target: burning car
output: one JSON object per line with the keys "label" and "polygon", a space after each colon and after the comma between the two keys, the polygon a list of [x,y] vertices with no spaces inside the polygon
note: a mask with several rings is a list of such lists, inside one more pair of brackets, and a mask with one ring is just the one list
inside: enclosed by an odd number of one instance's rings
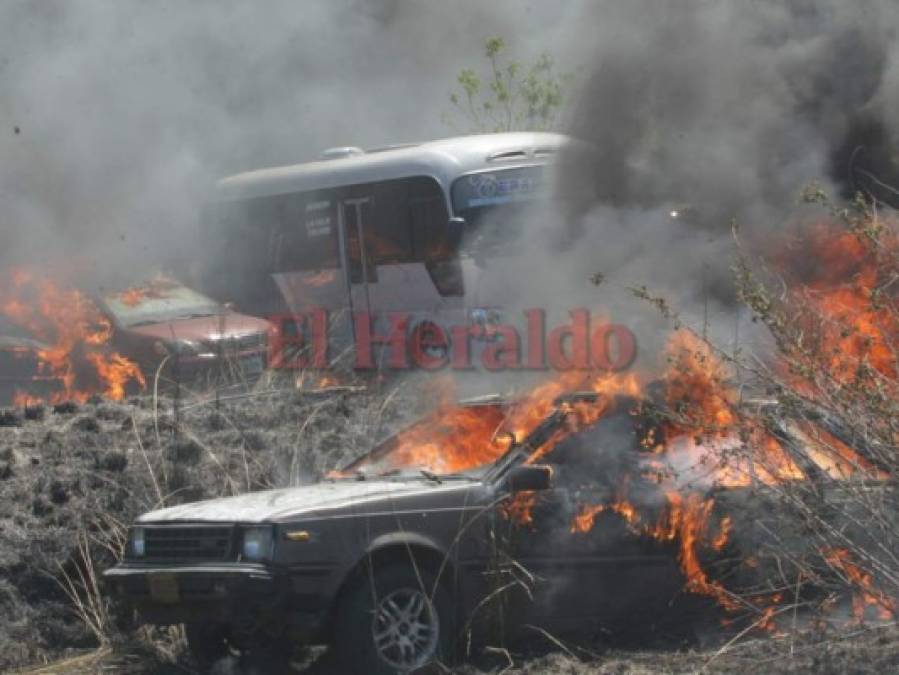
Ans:
{"label": "burning car", "polygon": [[[479,400],[455,407],[452,414],[429,417],[391,437],[336,476],[312,486],[276,490],[181,505],[145,514],[132,526],[126,559],[104,573],[111,590],[150,624],[185,624],[191,651],[206,666],[225,654],[228,646],[251,650],[261,645],[333,643],[348,672],[405,673],[435,660],[450,661],[462,634],[482,635],[496,625],[496,611],[502,612],[511,631],[530,623],[555,631],[612,626],[635,607],[658,614],[684,582],[673,546],[677,522],[652,537],[629,527],[624,506],[594,511],[587,522],[580,503],[587,495],[564,474],[581,472],[578,455],[584,443],[567,443],[561,438],[587,430],[585,412],[598,405],[595,392],[558,398],[520,439],[508,404],[500,399]],[[600,438],[612,438],[632,423],[627,396],[604,410]],[[592,485],[592,499],[607,499],[612,486]],[[608,455],[622,462],[616,447]]]}
{"label": "burning car", "polygon": [[27,403],[37,398],[51,397],[54,392],[61,390],[61,384],[58,378],[43,373],[40,364],[40,354],[49,350],[50,346],[36,339],[26,330],[0,316],[0,405]]}
{"label": "burning car", "polygon": [[113,325],[112,341],[116,349],[137,364],[146,377],[152,378],[161,365],[165,365],[164,378],[169,381],[190,381],[209,373],[224,374],[235,379],[254,379],[266,368],[269,326],[267,321],[243,314],[173,280],[159,278],[121,290],[105,291],[96,294],[97,303]]}

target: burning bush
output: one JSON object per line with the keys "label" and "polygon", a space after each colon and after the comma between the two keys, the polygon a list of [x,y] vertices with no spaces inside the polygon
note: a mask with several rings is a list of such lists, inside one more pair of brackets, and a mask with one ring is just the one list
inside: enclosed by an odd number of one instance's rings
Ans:
{"label": "burning bush", "polygon": [[[737,266],[739,292],[757,320],[765,323],[773,339],[775,356],[769,365],[744,364],[779,401],[778,411],[769,421],[784,428],[789,426],[801,443],[796,449],[809,460],[821,460],[825,471],[809,472],[804,482],[774,488],[785,513],[810,544],[802,556],[776,545],[771,553],[785,555],[795,587],[812,580],[835,591],[842,587],[852,594],[853,620],[894,617],[899,588],[899,529],[896,524],[897,498],[897,414],[899,410],[899,366],[895,344],[899,330],[899,308],[895,283],[899,269],[899,223],[894,214],[884,215],[863,198],[844,208],[831,204],[820,190],[812,189],[805,197],[828,207],[829,216],[802,226],[793,239],[759,272],[744,255]],[[835,595],[826,596],[817,607],[828,609],[835,603]]]}

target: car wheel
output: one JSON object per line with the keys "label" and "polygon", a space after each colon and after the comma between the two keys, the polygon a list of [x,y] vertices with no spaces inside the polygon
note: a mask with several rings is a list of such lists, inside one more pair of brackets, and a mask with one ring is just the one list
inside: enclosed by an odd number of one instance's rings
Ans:
{"label": "car wheel", "polygon": [[370,673],[376,675],[413,672],[435,662],[447,663],[452,653],[455,618],[454,606],[448,593],[429,571],[419,568],[420,577],[412,566],[392,565],[364,575],[348,589],[338,608],[335,629],[335,644],[337,655],[348,672]]}
{"label": "car wheel", "polygon": [[224,626],[213,624],[201,624],[191,623],[185,625],[185,633],[190,653],[201,672],[209,669],[218,661],[230,653],[227,640],[227,631]]}

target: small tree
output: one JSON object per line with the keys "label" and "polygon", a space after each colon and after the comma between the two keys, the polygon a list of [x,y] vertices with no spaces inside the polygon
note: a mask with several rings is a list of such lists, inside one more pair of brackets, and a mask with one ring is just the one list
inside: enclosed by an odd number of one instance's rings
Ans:
{"label": "small tree", "polygon": [[458,90],[452,92],[449,97],[453,109],[452,113],[444,115],[444,121],[453,128],[474,132],[497,132],[517,130],[552,130],[554,126],[574,73],[559,73],[551,56],[544,52],[530,65],[507,58],[505,41],[499,36],[485,40],[485,55],[489,62],[489,72],[483,76],[470,68],[463,69],[457,77]]}

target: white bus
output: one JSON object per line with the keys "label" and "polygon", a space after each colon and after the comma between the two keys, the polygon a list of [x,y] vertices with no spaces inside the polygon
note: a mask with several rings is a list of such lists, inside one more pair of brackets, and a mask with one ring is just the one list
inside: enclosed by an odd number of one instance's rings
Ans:
{"label": "white bus", "polygon": [[[314,307],[350,316],[362,312],[377,317],[383,334],[387,312],[410,312],[419,320],[454,325],[472,316],[483,317],[491,299],[476,297],[477,277],[496,246],[507,247],[521,229],[523,212],[549,192],[544,170],[571,140],[563,135],[544,133],[499,133],[451,138],[437,141],[367,150],[352,147],[328,149],[319,161],[242,173],[221,180],[204,222],[203,238],[210,267],[205,285],[214,297],[235,302],[241,311],[274,319],[286,335],[299,329],[284,317],[303,317]],[[353,333],[353,321],[344,321],[344,330]]]}

